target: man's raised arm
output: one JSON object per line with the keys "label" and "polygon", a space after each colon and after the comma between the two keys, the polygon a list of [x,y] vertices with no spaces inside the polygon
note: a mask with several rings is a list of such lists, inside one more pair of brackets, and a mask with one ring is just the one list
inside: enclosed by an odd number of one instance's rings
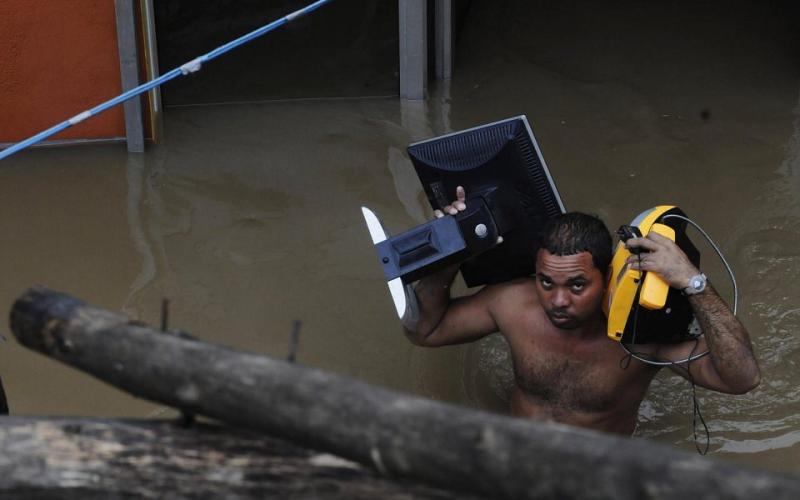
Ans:
{"label": "man's raised arm", "polygon": [[494,298],[498,293],[498,287],[487,286],[477,293],[466,297],[450,298],[450,288],[458,270],[458,266],[453,266],[431,276],[421,279],[415,289],[418,308],[418,318],[415,325],[403,324],[406,335],[413,344],[430,347],[457,344],[476,340],[496,331],[497,327],[491,311]]}
{"label": "man's raised arm", "polygon": [[[493,291],[490,286],[471,296],[453,299],[450,296],[450,288],[459,268],[456,264],[433,275],[421,279],[414,290],[415,296],[410,298],[410,302],[414,303],[417,309],[413,322],[404,321],[403,325],[406,335],[412,343],[424,346],[437,346],[455,344],[472,341],[494,332],[497,328],[490,310]],[[434,211],[435,217],[440,218],[446,214],[454,216],[466,209],[466,196],[464,188],[459,186],[456,191],[456,200],[451,204]]]}

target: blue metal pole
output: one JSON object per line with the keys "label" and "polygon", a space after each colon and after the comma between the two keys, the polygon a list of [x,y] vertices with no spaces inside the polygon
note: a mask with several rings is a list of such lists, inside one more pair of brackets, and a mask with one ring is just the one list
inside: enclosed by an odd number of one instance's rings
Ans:
{"label": "blue metal pole", "polygon": [[333,0],[319,0],[313,3],[217,48],[178,67],[173,69],[157,78],[128,91],[112,99],[94,107],[31,137],[0,151],[0,160],[45,139],[127,100],[137,96],[180,76],[195,72],[201,69],[202,65],[234,49],[323,6]]}

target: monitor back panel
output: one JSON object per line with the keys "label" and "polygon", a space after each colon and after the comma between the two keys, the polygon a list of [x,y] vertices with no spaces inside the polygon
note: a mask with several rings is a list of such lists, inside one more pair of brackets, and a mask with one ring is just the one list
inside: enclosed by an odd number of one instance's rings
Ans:
{"label": "monitor back panel", "polygon": [[504,240],[502,244],[463,263],[461,269],[468,287],[496,283],[535,273],[535,254],[540,245],[539,233],[546,220],[565,211],[564,206],[527,120],[524,115],[412,144],[407,150],[433,209],[437,209],[454,201],[457,186],[464,186],[468,198],[482,196],[491,209]]}

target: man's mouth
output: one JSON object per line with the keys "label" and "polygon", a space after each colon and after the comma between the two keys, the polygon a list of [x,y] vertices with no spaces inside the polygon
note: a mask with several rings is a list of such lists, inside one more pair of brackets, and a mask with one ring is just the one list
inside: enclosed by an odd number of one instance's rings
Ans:
{"label": "man's mouth", "polygon": [[574,319],[573,316],[565,312],[559,311],[550,311],[548,315],[552,323],[557,326],[572,323]]}

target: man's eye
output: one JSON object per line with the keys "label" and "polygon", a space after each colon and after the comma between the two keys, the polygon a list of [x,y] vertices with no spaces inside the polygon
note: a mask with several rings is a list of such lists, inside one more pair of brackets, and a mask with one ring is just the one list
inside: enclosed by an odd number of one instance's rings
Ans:
{"label": "man's eye", "polygon": [[548,287],[552,286],[552,281],[546,278],[541,278],[540,281],[543,287]]}
{"label": "man's eye", "polygon": [[579,292],[583,290],[585,286],[585,283],[573,283],[572,286],[573,291]]}

